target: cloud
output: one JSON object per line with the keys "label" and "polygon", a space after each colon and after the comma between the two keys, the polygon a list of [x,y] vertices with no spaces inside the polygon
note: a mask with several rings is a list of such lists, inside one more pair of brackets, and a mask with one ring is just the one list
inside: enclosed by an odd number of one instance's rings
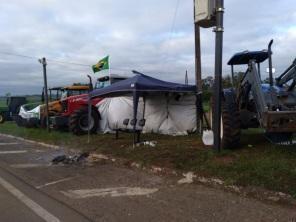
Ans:
{"label": "cloud", "polygon": [[[135,69],[162,79],[183,82],[185,70],[188,70],[190,82],[194,82],[194,47],[193,6],[192,1],[180,1],[175,23],[172,24],[177,0],[159,0],[142,1],[134,0],[119,1],[111,0],[86,0],[82,2],[66,0],[32,0],[22,1],[12,0],[8,1],[0,0],[0,52],[8,52],[28,55],[39,58],[44,56],[48,58],[68,62],[75,62],[89,65],[90,67],[56,63],[48,60],[48,81],[51,86],[87,81],[86,77],[91,71],[90,66],[106,55],[110,55],[111,67],[114,72]],[[275,38],[274,53],[274,63],[279,72],[285,69],[291,62],[295,55],[293,48],[296,38],[295,32],[296,16],[293,0],[280,1],[276,0],[240,0],[226,0],[224,47],[224,64],[236,52],[246,50],[259,50],[267,47],[268,42],[271,38]],[[42,86],[42,68],[36,59],[16,57],[0,54],[0,95],[9,91],[15,94],[26,93],[39,93]],[[202,49],[202,70],[204,76],[213,75],[214,69],[214,35],[211,29],[201,29]],[[229,68],[225,64],[223,69],[225,74],[229,73]]]}

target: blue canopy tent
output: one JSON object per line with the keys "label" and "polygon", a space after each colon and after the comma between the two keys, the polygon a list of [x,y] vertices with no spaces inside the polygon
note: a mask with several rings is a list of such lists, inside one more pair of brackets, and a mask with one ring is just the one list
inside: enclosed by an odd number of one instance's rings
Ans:
{"label": "blue canopy tent", "polygon": [[[98,97],[115,97],[119,96],[132,94],[133,98],[133,119],[135,123],[137,119],[138,104],[140,96],[143,96],[149,93],[167,93],[171,92],[176,93],[196,93],[196,87],[192,85],[187,85],[168,82],[157,79],[137,72],[133,72],[138,74],[133,77],[116,83],[115,83],[107,87],[100,89],[93,90],[89,95],[91,99]],[[134,144],[135,142],[135,138],[136,124],[133,125],[134,137]]]}

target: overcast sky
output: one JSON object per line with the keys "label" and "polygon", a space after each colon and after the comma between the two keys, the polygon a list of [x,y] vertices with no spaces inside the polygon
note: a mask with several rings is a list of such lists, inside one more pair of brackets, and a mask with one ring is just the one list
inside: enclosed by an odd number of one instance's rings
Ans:
{"label": "overcast sky", "polygon": [[[48,60],[48,80],[50,86],[63,85],[74,82],[87,82],[86,75],[92,73],[91,66],[104,56],[110,55],[110,60],[112,72],[123,72],[134,69],[165,80],[183,82],[185,70],[188,70],[190,82],[194,82],[194,44],[193,21],[193,0],[180,0],[177,8],[178,0],[86,0],[82,1],[64,0],[0,0],[0,52],[7,52],[68,62],[84,64],[88,66],[80,66],[56,63]],[[247,50],[260,50],[266,48],[270,39],[274,38],[274,65],[279,75],[292,61],[295,57],[296,33],[296,0],[225,0],[224,68],[224,75],[229,74],[229,68],[226,64],[228,59],[236,52]],[[0,54],[0,95],[10,92],[14,94],[27,94],[40,93],[42,86],[42,68],[36,59],[32,59]],[[211,29],[202,29],[202,68],[204,76],[213,75],[214,65],[214,34]],[[176,9],[175,23],[173,22]],[[93,78],[98,75],[92,74]]]}

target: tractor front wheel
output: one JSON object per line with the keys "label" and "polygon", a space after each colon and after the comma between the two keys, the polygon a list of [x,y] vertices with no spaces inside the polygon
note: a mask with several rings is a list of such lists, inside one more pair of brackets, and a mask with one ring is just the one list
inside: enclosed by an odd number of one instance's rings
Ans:
{"label": "tractor front wheel", "polygon": [[89,125],[88,127],[88,110],[87,108],[83,108],[75,111],[74,112],[70,117],[69,123],[69,127],[71,132],[76,135],[82,135],[87,133],[88,131],[89,130],[91,134],[96,133],[97,129],[98,129],[99,117],[96,111],[94,110],[91,111],[90,127]]}

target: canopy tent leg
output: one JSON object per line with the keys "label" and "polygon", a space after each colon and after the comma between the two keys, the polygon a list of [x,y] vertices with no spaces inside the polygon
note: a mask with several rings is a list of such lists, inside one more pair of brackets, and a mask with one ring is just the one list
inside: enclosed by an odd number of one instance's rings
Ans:
{"label": "canopy tent leg", "polygon": [[89,145],[90,141],[90,132],[91,118],[91,100],[90,93],[88,93],[88,120],[87,118],[88,122],[88,131],[87,142]]}
{"label": "canopy tent leg", "polygon": [[137,117],[138,106],[139,98],[139,93],[134,90],[133,93],[133,147],[137,142],[137,135],[136,131]]}

